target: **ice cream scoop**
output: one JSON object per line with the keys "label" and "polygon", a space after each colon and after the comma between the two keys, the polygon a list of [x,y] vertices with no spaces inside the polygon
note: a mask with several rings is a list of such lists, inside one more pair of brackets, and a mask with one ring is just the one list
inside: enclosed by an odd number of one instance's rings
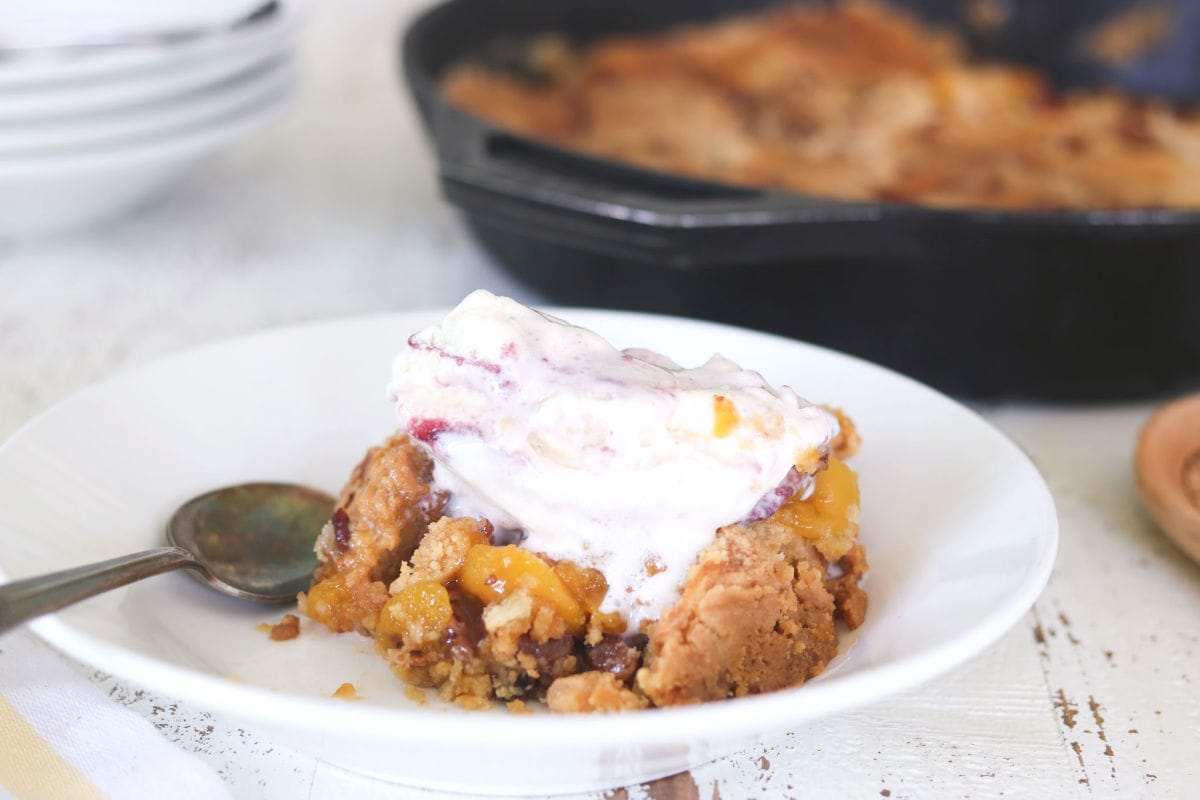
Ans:
{"label": "ice cream scoop", "polygon": [[806,487],[838,427],[833,417],[785,387],[771,387],[761,376],[717,355],[695,368],[684,368],[662,355],[643,349],[617,349],[595,333],[486,292],[473,292],[438,325],[412,336],[395,361],[390,391],[403,429],[428,448],[436,464],[434,481],[452,494],[451,513],[484,517],[522,539],[525,548],[599,569],[611,586],[602,609],[621,612],[633,630],[673,601],[689,567],[720,526],[740,521]]}

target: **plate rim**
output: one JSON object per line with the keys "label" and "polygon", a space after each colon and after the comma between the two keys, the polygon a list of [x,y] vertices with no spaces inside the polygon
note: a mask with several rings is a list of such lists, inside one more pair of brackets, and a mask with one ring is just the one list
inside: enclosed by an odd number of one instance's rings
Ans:
{"label": "plate rim", "polygon": [[0,91],[23,91],[36,88],[50,88],[72,83],[121,79],[140,71],[153,71],[171,63],[188,64],[212,58],[220,58],[229,50],[262,46],[264,40],[269,43],[279,36],[289,36],[296,33],[308,13],[301,0],[276,3],[277,12],[246,24],[223,30],[216,30],[183,42],[146,41],[124,46],[119,49],[82,54],[72,47],[47,47],[24,53],[0,69]]}
{"label": "plate rim", "polygon": [[111,149],[120,149],[125,142],[167,138],[203,128],[209,122],[236,115],[240,111],[257,107],[260,103],[291,86],[296,80],[297,67],[292,58],[285,56],[264,63],[250,73],[234,76],[228,81],[196,89],[182,95],[140,106],[131,114],[107,112],[95,116],[19,123],[22,130],[4,132],[8,138],[0,137],[0,157],[10,160],[35,159],[52,159],[57,156],[99,152]]}

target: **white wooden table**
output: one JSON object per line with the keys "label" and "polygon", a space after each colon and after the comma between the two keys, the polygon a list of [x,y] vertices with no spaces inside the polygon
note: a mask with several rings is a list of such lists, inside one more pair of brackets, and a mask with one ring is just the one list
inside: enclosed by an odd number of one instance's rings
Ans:
{"label": "white wooden table", "polygon": [[[217,338],[317,317],[452,303],[479,286],[535,302],[540,296],[508,279],[474,246],[453,214],[437,197],[430,154],[398,82],[394,36],[417,4],[394,0],[358,0],[352,3],[312,3],[303,53],[304,85],[294,105],[272,129],[185,181],[136,218],[70,240],[0,247],[0,437],[69,392],[129,365]],[[610,796],[631,798],[854,797],[1195,797],[1200,778],[1200,569],[1153,529],[1137,503],[1129,470],[1134,437],[1151,404],[1104,408],[1004,407],[982,411],[1028,451],[1050,482],[1063,528],[1059,561],[1046,591],[1024,621],[979,658],[926,687],[773,739],[766,745],[650,786],[631,787]],[[237,797],[442,797],[350,774],[273,744],[217,718],[104,675],[91,675],[113,698],[149,718],[167,737],[214,765]],[[398,269],[400,263],[427,263],[428,270]]]}

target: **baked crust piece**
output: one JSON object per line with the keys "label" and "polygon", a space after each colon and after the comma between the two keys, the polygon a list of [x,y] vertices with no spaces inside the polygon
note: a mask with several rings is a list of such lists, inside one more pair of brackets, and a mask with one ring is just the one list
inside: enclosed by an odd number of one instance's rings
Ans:
{"label": "baked crust piece", "polygon": [[836,614],[852,630],[858,628],[865,620],[868,601],[868,594],[860,585],[861,579],[869,569],[865,549],[860,543],[856,542],[848,552],[835,563],[842,574],[828,579],[827,588],[834,597]]}
{"label": "baked crust piece", "polygon": [[675,705],[760,693],[798,684],[818,674],[837,651],[837,629],[834,621],[835,599],[826,586],[826,562],[815,547],[786,526],[767,519],[752,526],[732,525],[720,529],[714,542],[705,549],[686,580],[681,596],[650,631],[645,666],[637,673],[637,686],[656,706]]}
{"label": "baked crust piece", "polygon": [[824,410],[833,415],[838,423],[838,432],[830,442],[829,448],[831,453],[840,460],[845,461],[856,455],[862,445],[862,440],[852,419],[841,409],[829,406],[822,406]]}
{"label": "baked crust piece", "polygon": [[332,520],[323,529],[314,546],[319,560],[311,590],[299,598],[300,610],[337,632],[356,630],[367,635],[373,633],[379,612],[388,597],[388,586],[398,575],[404,562],[412,555],[431,522],[441,517],[447,496],[431,488],[433,461],[403,434],[390,437],[383,445],[370,448],[351,476],[340,497]]}
{"label": "baked crust piece", "polygon": [[647,698],[632,691],[613,674],[594,670],[560,678],[551,685],[546,696],[546,702],[551,711],[570,713],[605,711],[622,711],[646,708],[649,704]]}

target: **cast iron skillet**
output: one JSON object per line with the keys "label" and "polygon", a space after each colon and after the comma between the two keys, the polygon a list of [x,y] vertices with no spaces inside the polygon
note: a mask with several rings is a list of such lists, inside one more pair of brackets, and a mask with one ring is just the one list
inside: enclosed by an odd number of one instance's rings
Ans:
{"label": "cast iron skillet", "polygon": [[[777,191],[761,191],[675,177],[575,154],[504,132],[446,105],[436,85],[445,68],[467,57],[502,64],[529,35],[556,30],[581,43],[617,32],[644,31],[766,7],[770,1],[652,0],[451,0],[419,16],[403,38],[403,66],[410,89],[437,146],[444,194],[462,209],[479,240],[513,273],[561,302],[691,315],[765,329],[844,350],[899,369],[946,391],[981,398],[1100,400],[1164,394],[1200,384],[1200,210],[1017,212],[946,210],[878,202],[846,202]],[[1193,39],[1200,30],[1200,0],[1178,3],[1175,34],[1147,57],[1116,70],[1079,61],[1072,37],[1121,5],[1112,0],[1032,0],[1015,4],[1006,26],[985,36],[966,32],[979,52],[1037,65],[1062,84],[1105,83],[1185,101],[1200,98],[1200,71],[1192,69]],[[905,3],[929,18],[960,25],[961,2],[928,0]]]}

